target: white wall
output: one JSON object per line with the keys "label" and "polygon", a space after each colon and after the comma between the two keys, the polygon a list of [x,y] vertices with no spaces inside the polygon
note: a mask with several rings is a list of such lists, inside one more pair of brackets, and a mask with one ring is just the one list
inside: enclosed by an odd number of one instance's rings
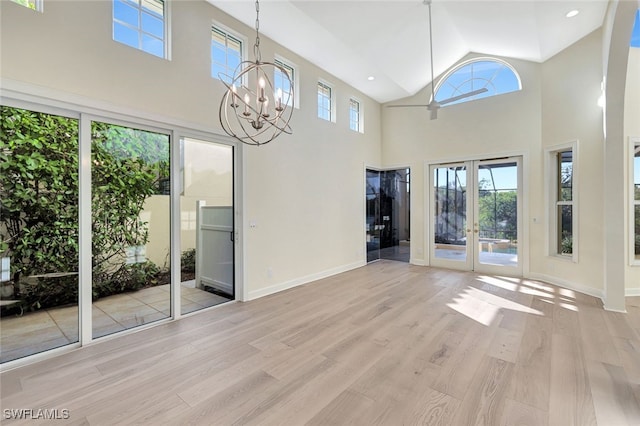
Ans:
{"label": "white wall", "polygon": [[[538,244],[532,252],[532,272],[542,274],[569,286],[584,290],[592,294],[603,296],[603,258],[604,254],[603,199],[603,127],[602,108],[597,104],[601,93],[602,71],[602,32],[597,30],[542,64],[542,148],[574,140],[578,140],[577,181],[577,200],[578,228],[577,262],[545,255],[543,245]],[[545,198],[532,200],[532,205],[540,204],[535,213],[548,222],[548,215],[543,208]],[[532,233],[544,235],[543,229]]]}
{"label": "white wall", "polygon": [[[295,135],[282,137],[268,146],[243,148],[244,168],[244,205],[245,281],[251,298],[364,263],[364,165],[385,167],[410,166],[412,171],[412,258],[415,263],[427,263],[426,252],[425,167],[428,162],[517,153],[525,155],[527,201],[525,231],[530,247],[525,273],[545,277],[592,294],[603,294],[603,210],[602,113],[596,105],[602,77],[602,34],[598,30],[543,64],[508,59],[522,76],[523,90],[473,103],[454,105],[441,110],[437,121],[430,121],[426,111],[417,109],[381,109],[377,103],[294,54],[262,37],[262,57],[268,59],[276,53],[300,66],[300,104],[291,122]],[[210,25],[213,19],[252,38],[253,31],[203,1],[172,1],[172,60],[166,61],[114,42],[111,38],[111,1],[46,2],[45,14],[34,12],[12,2],[1,1],[2,86],[26,84],[35,94],[63,93],[62,98],[79,95],[89,103],[108,105],[116,112],[134,112],[161,120],[166,119],[221,135],[216,113],[224,85],[209,76]],[[580,194],[579,257],[577,264],[546,256],[544,165],[543,147],[579,139]],[[319,77],[333,84],[337,97],[337,124],[316,119],[316,83]],[[360,98],[366,118],[364,135],[348,130],[348,99],[352,94]],[[625,277],[626,289],[638,289],[639,267],[627,267]],[[625,123],[638,125],[633,115],[634,86],[630,81],[627,87],[629,105]],[[428,103],[428,87],[406,103]],[[625,127],[625,134],[640,133],[638,127]]]}
{"label": "white wall", "polygon": [[[282,136],[267,146],[243,148],[244,168],[244,223],[240,231],[244,232],[245,262],[245,285],[251,298],[364,263],[364,164],[380,165],[381,152],[380,109],[377,103],[299,57],[262,37],[262,56],[266,61],[276,53],[299,66],[301,102],[292,119],[293,136]],[[213,133],[221,134],[217,113],[224,86],[210,76],[210,24],[215,20],[252,38],[255,31],[239,23],[204,1],[180,1],[171,3],[172,60],[167,61],[111,41],[111,1],[63,1],[46,2],[45,13],[38,13],[8,1],[1,1],[2,87],[26,87],[35,94],[62,93],[61,98],[86,99],[89,104],[106,105],[115,112],[133,112],[162,121],[166,119]],[[316,118],[316,85],[319,77],[333,84],[337,100],[337,123],[324,122]],[[365,118],[364,134],[348,130],[348,96],[356,96],[361,100]],[[247,227],[250,220],[257,225],[253,228]]]}
{"label": "white wall", "polygon": [[[419,108],[383,108],[383,157],[386,165],[407,164],[412,168],[411,194],[412,236],[411,245],[412,257],[416,263],[428,263],[428,238],[428,216],[424,208],[428,195],[427,180],[428,163],[445,162],[468,159],[493,158],[514,154],[523,155],[528,164],[537,165],[540,161],[541,120],[540,101],[540,65],[528,61],[508,60],[517,70],[522,80],[523,90],[489,98],[480,101],[452,105],[439,110],[437,120],[430,120],[428,110]],[[425,104],[429,102],[431,88],[427,87],[416,95],[391,104]],[[535,182],[542,179],[541,171],[537,167],[532,171]],[[539,185],[532,188],[532,194],[539,192]],[[468,55],[463,61],[476,56]]]}
{"label": "white wall", "polygon": [[[385,165],[408,164],[412,167],[412,257],[416,263],[428,263],[428,217],[424,210],[428,191],[425,187],[427,163],[500,156],[510,153],[522,153],[524,157],[525,203],[523,240],[528,242],[529,253],[524,256],[525,275],[540,278],[596,296],[604,297],[604,269],[603,160],[603,113],[597,102],[601,93],[602,69],[602,33],[599,29],[542,64],[503,58],[513,65],[522,78],[523,91],[442,108],[436,121],[429,120],[428,111],[416,108],[383,108],[383,158]],[[579,232],[578,258],[576,262],[548,255],[549,239],[548,235],[547,190],[545,183],[545,148],[578,140],[579,186],[578,190]],[[391,104],[425,104],[429,102],[430,86],[416,95]],[[626,288],[638,288],[638,268],[629,267],[626,276]],[[627,94],[638,102],[637,83],[630,82]],[[640,124],[629,115],[629,121]],[[635,107],[629,106],[630,115]],[[462,60],[476,56],[472,54]]]}

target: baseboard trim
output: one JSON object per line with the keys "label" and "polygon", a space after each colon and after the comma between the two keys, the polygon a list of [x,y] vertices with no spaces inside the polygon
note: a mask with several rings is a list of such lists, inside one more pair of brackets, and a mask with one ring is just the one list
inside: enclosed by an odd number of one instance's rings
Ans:
{"label": "baseboard trim", "polygon": [[628,297],[633,297],[640,296],[640,288],[627,288],[625,291],[625,296]]}
{"label": "baseboard trim", "polygon": [[318,280],[355,269],[366,265],[366,261],[359,261],[349,264],[343,265],[288,281],[263,288],[257,290],[249,291],[247,301],[256,299],[273,294]]}

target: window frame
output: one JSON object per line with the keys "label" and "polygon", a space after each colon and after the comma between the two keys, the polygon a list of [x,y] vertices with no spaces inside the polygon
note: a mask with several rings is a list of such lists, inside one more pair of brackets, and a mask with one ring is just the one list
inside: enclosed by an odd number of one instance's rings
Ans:
{"label": "window frame", "polygon": [[[360,133],[364,133],[363,118],[363,113],[362,102],[357,98],[353,96],[349,98],[349,126],[350,130]],[[357,121],[352,120],[352,113],[353,111],[352,107],[354,103],[357,104],[357,111],[354,112],[357,114]],[[355,128],[353,127],[355,122]]]}
{"label": "window frame", "polygon": [[635,234],[635,211],[636,207],[640,206],[640,199],[635,199],[635,184],[634,179],[636,171],[634,162],[636,149],[640,150],[640,137],[629,137],[628,152],[629,157],[628,166],[629,173],[628,180],[629,191],[628,192],[629,202],[628,219],[629,233],[628,231],[629,238],[628,242],[629,262],[629,266],[640,266],[640,256],[636,257],[635,252],[635,238],[640,236]]}
{"label": "window frame", "polygon": [[[325,81],[326,80],[319,79],[317,83],[317,99],[318,103],[317,116],[320,120],[336,123],[335,96],[335,92],[332,85]],[[329,105],[329,109],[320,109],[320,104],[321,88],[328,89],[329,93],[329,96],[323,96],[323,98],[328,99]],[[329,117],[325,119],[324,115],[321,115],[321,112],[328,112]]]}
{"label": "window frame", "polygon": [[[217,75],[213,75],[213,68],[214,60],[212,52],[211,52],[213,40],[213,32],[224,33],[225,37],[225,48],[228,49],[227,40],[231,38],[240,43],[240,65],[247,60],[247,38],[243,35],[216,21],[211,21],[211,40],[209,45],[210,61],[210,69],[209,71],[211,78],[220,81],[224,81]],[[234,74],[236,68],[230,69],[228,66],[228,56],[225,51],[225,60],[227,63],[223,66],[228,73],[231,78]],[[242,78],[242,84],[247,84],[247,78],[245,74]]]}
{"label": "window frame", "polygon": [[[152,34],[142,30],[142,22],[139,22],[139,27],[134,27],[127,23],[122,21],[116,20],[115,11],[115,6],[117,2],[120,2],[134,8],[136,8],[139,14],[144,13],[143,8],[143,3],[141,2],[137,5],[129,0],[111,0],[112,6],[112,18],[111,22],[112,32],[112,40],[123,45],[133,48],[159,58],[167,60],[171,60],[170,53],[170,0],[157,0],[162,2],[163,8],[162,25],[163,23],[163,38],[161,39]],[[125,43],[115,38],[115,24],[117,23],[124,26],[138,33],[138,46],[133,46]],[[162,56],[159,56],[152,52],[143,49],[141,36],[145,34],[157,40],[161,40],[163,45],[162,50]]]}
{"label": "window frame", "polygon": [[[290,76],[292,84],[293,93],[293,97],[290,98],[291,102],[286,105],[291,106],[299,110],[299,67],[290,61],[286,59],[281,56],[276,54],[274,57],[274,63],[287,69],[292,71]],[[276,83],[276,79],[275,72],[277,72],[277,67],[274,71],[274,89],[277,90]]]}
{"label": "window frame", "polygon": [[[578,263],[579,245],[579,230],[578,185],[579,181],[578,177],[579,173],[578,169],[578,140],[570,142],[550,147],[545,149],[546,155],[546,160],[545,164],[546,174],[547,209],[548,227],[547,235],[548,241],[547,248],[549,256]],[[558,208],[561,206],[571,206],[572,219],[571,223],[572,249],[572,254],[562,254],[558,248],[561,243],[559,232],[559,227]],[[571,200],[560,200],[559,193],[560,184],[559,179],[559,175],[560,171],[558,163],[558,155],[571,150],[572,155],[571,196]]]}
{"label": "window frame", "polygon": [[[493,62],[498,63],[510,69],[517,79],[518,83],[518,89],[513,91],[497,93],[479,98],[473,96],[465,100],[443,105],[441,106],[444,107],[481,99],[497,96],[504,94],[516,92],[522,90],[522,80],[520,75],[512,65],[501,59],[493,57],[475,57],[459,63],[455,65],[445,72],[435,85],[433,92],[436,99],[438,94],[438,93],[441,88],[451,76],[464,67],[477,62]],[[433,99],[429,100],[433,102]]]}

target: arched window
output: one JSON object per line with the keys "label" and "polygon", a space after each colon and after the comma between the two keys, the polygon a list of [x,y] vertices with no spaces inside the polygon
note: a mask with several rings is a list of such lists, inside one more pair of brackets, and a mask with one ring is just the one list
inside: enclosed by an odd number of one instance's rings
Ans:
{"label": "arched window", "polygon": [[520,77],[511,65],[501,60],[493,58],[476,58],[462,63],[448,71],[438,83],[435,88],[435,99],[439,102],[486,87],[487,91],[451,102],[445,104],[450,105],[493,96],[520,90],[522,89]]}

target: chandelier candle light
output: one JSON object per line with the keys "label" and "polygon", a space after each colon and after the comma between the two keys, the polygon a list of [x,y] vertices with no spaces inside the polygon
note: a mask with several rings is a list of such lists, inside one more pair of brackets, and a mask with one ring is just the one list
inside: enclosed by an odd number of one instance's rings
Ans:
{"label": "chandelier candle light", "polygon": [[[256,1],[256,21],[255,25],[256,33],[256,40],[254,46],[255,62],[247,61],[241,62],[234,72],[232,77],[220,72],[219,77],[227,89],[221,101],[219,112],[220,123],[227,134],[246,144],[258,146],[268,143],[283,133],[291,134],[292,130],[289,125],[293,108],[293,86],[291,77],[286,69],[276,63],[262,62],[260,48],[259,23],[259,1]],[[277,71],[282,77],[284,87],[289,89],[284,92],[281,88],[275,89],[272,79]],[[270,102],[271,93],[274,101]],[[250,88],[252,84],[255,89]]]}

